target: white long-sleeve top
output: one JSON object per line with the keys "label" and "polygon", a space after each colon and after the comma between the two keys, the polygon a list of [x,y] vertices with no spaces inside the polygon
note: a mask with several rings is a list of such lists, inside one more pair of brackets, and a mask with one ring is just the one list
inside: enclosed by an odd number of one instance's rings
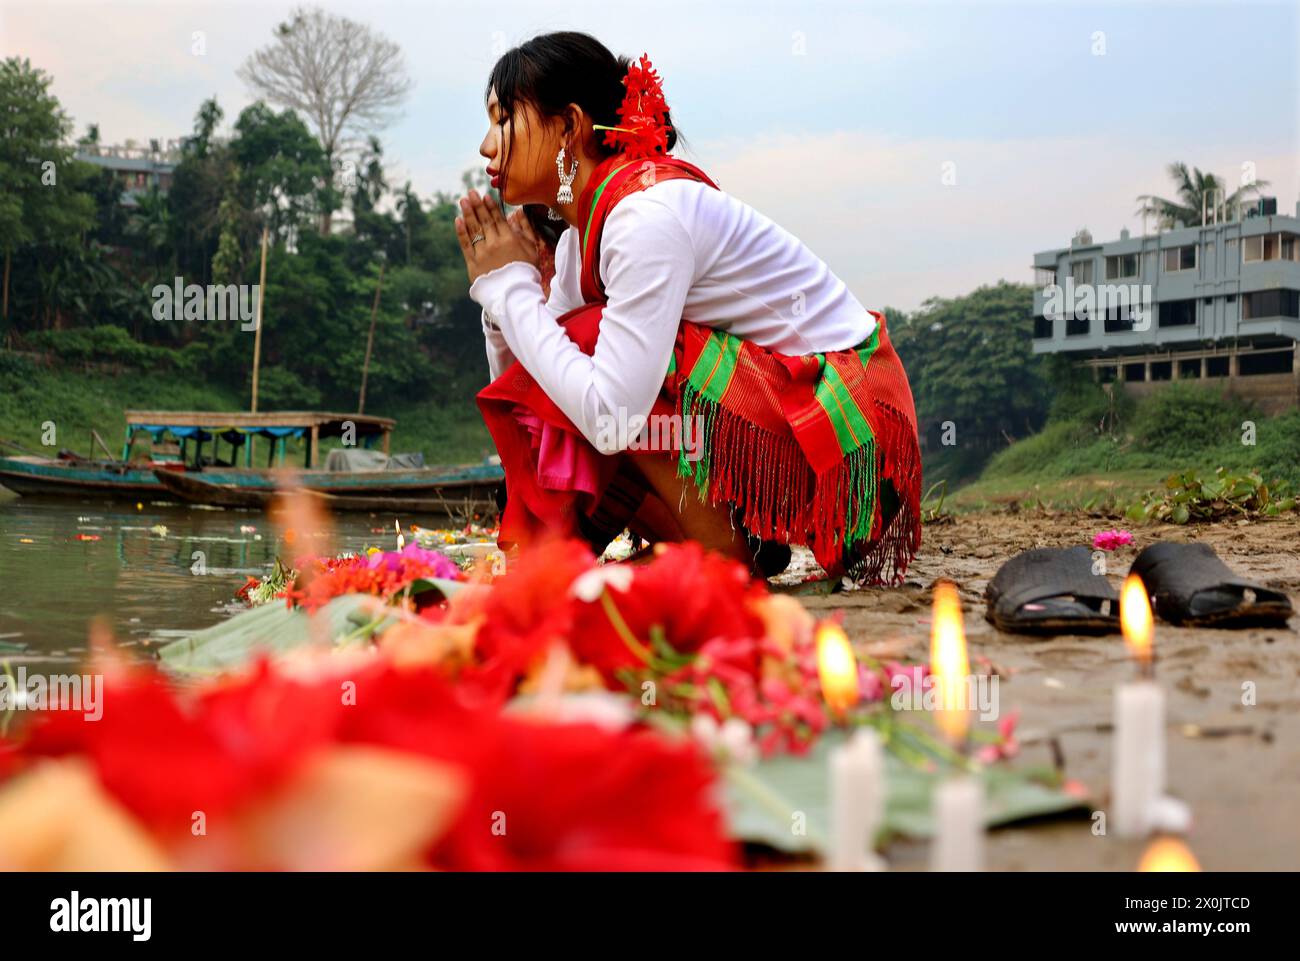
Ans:
{"label": "white long-sleeve top", "polygon": [[607,217],[601,239],[600,270],[607,298],[594,353],[587,356],[567,336],[556,318],[581,305],[579,231],[568,227],[558,241],[549,299],[544,299],[537,267],[515,261],[479,276],[470,287],[470,297],[481,305],[490,372],[494,380],[516,357],[547,395],[596,448],[609,455],[625,448],[632,438],[608,426],[647,416],[662,386],[682,318],[719,329],[782,353],[800,355],[853,347],[871,335],[876,321],[827,265],[793,235],[744,202],[708,184],[684,178],[659,182],[620,200]]}

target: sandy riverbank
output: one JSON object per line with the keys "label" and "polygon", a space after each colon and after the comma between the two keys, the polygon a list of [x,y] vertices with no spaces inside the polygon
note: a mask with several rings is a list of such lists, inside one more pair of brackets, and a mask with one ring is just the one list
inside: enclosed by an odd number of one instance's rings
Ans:
{"label": "sandy riverbank", "polygon": [[[1203,630],[1157,624],[1158,672],[1168,691],[1169,792],[1190,804],[1195,821],[1187,840],[1205,870],[1297,869],[1300,862],[1300,636],[1300,617],[1291,620],[1289,630]],[[1050,763],[1052,736],[1059,742],[1068,776],[1082,781],[1104,807],[1108,791],[1113,687],[1133,674],[1120,637],[1064,636],[1043,640],[1000,633],[984,619],[983,589],[1001,564],[1021,549],[1090,543],[1093,533],[1116,525],[1078,513],[984,513],[959,516],[952,523],[926,526],[922,547],[903,586],[800,599],[816,613],[843,608],[851,637],[896,642],[904,654],[923,660],[928,657],[930,585],[942,576],[960,585],[972,666],[985,657],[1001,675],[1002,711],[1019,708],[1023,758]],[[1118,589],[1137,551],[1156,540],[1199,540],[1211,545],[1232,569],[1289,593],[1300,606],[1300,517],[1243,523],[1229,522],[1199,527],[1156,526],[1132,528],[1136,543],[1109,556],[1109,577]],[[1131,870],[1144,846],[1092,835],[1091,821],[1082,818],[1002,829],[991,834],[988,860],[990,869]],[[898,842],[886,852],[893,868],[925,867],[927,845]],[[1256,705],[1242,704],[1244,683],[1255,684]]]}

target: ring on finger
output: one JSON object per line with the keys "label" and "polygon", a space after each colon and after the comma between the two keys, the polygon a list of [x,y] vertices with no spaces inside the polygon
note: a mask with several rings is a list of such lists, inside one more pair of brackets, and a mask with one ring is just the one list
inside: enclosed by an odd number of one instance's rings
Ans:
{"label": "ring on finger", "polygon": [[482,241],[485,240],[485,235],[481,232],[474,235],[471,239],[471,247]]}

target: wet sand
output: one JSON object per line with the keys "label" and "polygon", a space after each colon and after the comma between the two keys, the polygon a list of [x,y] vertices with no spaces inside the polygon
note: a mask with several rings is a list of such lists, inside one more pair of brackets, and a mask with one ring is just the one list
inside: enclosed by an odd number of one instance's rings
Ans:
{"label": "wet sand", "polygon": [[[931,586],[937,578],[950,578],[960,586],[972,668],[998,671],[1002,712],[1019,708],[1020,762],[1052,763],[1051,738],[1059,743],[1068,777],[1082,781],[1097,806],[1104,810],[1109,790],[1114,687],[1135,673],[1120,636],[1061,636],[1045,639],[1001,633],[984,619],[983,589],[1001,564],[1019,551],[1036,547],[1090,544],[1095,531],[1126,525],[1080,513],[1016,513],[965,514],[949,523],[925,526],[922,547],[901,588],[874,588],[801,600],[817,614],[843,608],[849,636],[868,643],[894,641],[909,658],[928,660]],[[1300,641],[1298,616],[1285,629],[1212,630],[1156,625],[1157,672],[1167,695],[1168,790],[1191,806],[1193,824],[1185,839],[1204,870],[1292,870],[1300,868]],[[1300,518],[1204,525],[1131,527],[1135,543],[1108,555],[1108,576],[1117,589],[1138,551],[1156,540],[1203,541],[1237,572],[1285,592],[1300,606]],[[990,834],[986,865],[993,870],[1133,870],[1145,845],[1092,834],[1092,820],[1083,817],[1002,828]],[[899,840],[885,851],[893,869],[926,868],[928,845]],[[1243,684],[1254,683],[1255,705],[1243,705]]]}

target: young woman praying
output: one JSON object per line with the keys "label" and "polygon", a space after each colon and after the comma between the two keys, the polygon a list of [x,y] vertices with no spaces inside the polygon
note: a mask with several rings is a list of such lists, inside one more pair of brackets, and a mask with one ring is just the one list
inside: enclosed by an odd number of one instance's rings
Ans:
{"label": "young woman praying", "polygon": [[859,583],[898,582],[919,545],[921,469],[912,393],[880,313],[864,308],[839,278],[799,239],[720,187],[702,169],[669,154],[678,140],[657,73],[645,55],[633,63],[584,33],[542,34],[501,56],[485,88],[489,130],[479,149],[503,203],[520,207],[507,218],[494,198],[469,191],[455,226],[471,282],[470,295],[481,307],[491,382],[477,397],[505,469],[507,491],[498,544],[507,551],[545,534],[581,535],[599,552],[625,528],[649,541],[693,539],[770,577],[788,565],[791,544],[807,545],[829,576]]}

